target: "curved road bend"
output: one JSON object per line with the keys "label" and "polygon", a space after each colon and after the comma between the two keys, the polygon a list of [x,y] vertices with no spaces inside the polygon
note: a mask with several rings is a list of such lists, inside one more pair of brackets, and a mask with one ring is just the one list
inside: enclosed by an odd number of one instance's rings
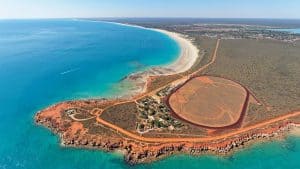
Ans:
{"label": "curved road bend", "polygon": [[296,112],[295,112],[285,115],[269,120],[260,123],[255,125],[243,128],[239,130],[224,134],[218,136],[206,137],[201,137],[203,138],[198,137],[186,138],[157,138],[145,137],[137,135],[117,126],[106,121],[102,119],[98,116],[97,115],[96,121],[104,125],[113,129],[117,132],[123,134],[128,137],[141,141],[146,142],[164,143],[175,142],[205,142],[218,140],[226,138],[237,135],[259,128],[290,118],[300,115],[300,111]]}
{"label": "curved road bend", "polygon": [[[97,113],[94,114],[98,114],[96,121],[100,123],[113,129],[119,133],[123,134],[128,137],[141,141],[148,142],[161,142],[165,143],[172,142],[204,142],[217,140],[222,139],[236,135],[244,133],[250,131],[254,129],[260,128],[270,124],[274,123],[290,118],[300,115],[300,111],[295,112],[275,118],[255,125],[251,126],[235,131],[217,136],[209,137],[205,137],[199,138],[201,137],[185,138],[157,138],[145,137],[137,135],[119,127],[104,120],[100,118],[101,113],[104,111],[102,110]],[[186,79],[187,78],[188,79],[193,76],[202,71],[215,62],[217,56],[217,52],[219,47],[220,41],[218,38],[217,42],[213,55],[212,60],[201,68],[195,72],[191,74],[176,81],[181,81]],[[153,91],[148,93],[145,93],[134,99],[133,101],[135,101],[143,97],[148,94],[150,94],[157,91],[168,85],[166,85]],[[117,104],[120,104],[128,102],[133,102],[131,101],[125,101]]]}
{"label": "curved road bend", "polygon": [[179,84],[188,80],[194,76],[198,73],[202,71],[215,62],[215,61],[217,57],[217,53],[221,39],[218,39],[214,51],[211,61],[202,67],[200,68],[196,71],[189,75],[184,76],[181,78],[171,82],[167,84],[152,91],[143,93],[134,97],[130,100],[127,100],[119,102],[108,107],[106,109],[113,106],[122,104],[131,102],[135,102],[140,99],[148,95],[151,95],[156,93],[162,89],[173,83],[177,83]]}

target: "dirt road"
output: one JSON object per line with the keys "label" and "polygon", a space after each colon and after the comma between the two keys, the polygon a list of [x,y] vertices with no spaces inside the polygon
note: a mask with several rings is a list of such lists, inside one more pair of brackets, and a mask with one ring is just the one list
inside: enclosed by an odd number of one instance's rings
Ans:
{"label": "dirt road", "polygon": [[[108,122],[100,118],[100,116],[103,111],[103,110],[96,112],[97,116],[96,121],[114,130],[119,133],[124,135],[127,137],[132,138],[136,140],[146,142],[161,143],[182,142],[203,142],[214,141],[230,137],[237,135],[246,133],[252,130],[264,127],[271,124],[282,121],[289,118],[295,117],[300,115],[300,111],[298,111],[288,114],[269,120],[260,123],[255,125],[239,129],[235,131],[224,134],[218,135],[219,136],[203,137],[179,138],[158,138],[144,137],[130,132],[126,130]],[[199,73],[215,62],[215,61],[217,57],[217,53],[220,43],[220,39],[218,39],[216,45],[213,55],[212,60],[208,63],[193,73],[189,75],[183,77],[175,81],[170,83],[180,83],[191,78]],[[116,105],[125,103],[135,101],[145,96],[155,93],[165,87],[169,85],[169,84],[150,92],[147,92],[137,97],[130,101],[126,101],[118,103]]]}
{"label": "dirt road", "polygon": [[282,116],[269,120],[262,122],[258,124],[240,129],[239,130],[224,134],[218,135],[219,136],[203,137],[183,138],[157,138],[145,137],[137,135],[119,127],[104,120],[99,117],[99,116],[96,118],[97,122],[98,122],[110,128],[115,130],[115,131],[128,137],[137,140],[145,142],[161,143],[180,142],[203,142],[214,141],[230,137],[241,134],[246,133],[252,130],[264,127],[271,124],[285,120],[289,118],[295,117],[300,115],[300,111],[296,112],[295,112]]}

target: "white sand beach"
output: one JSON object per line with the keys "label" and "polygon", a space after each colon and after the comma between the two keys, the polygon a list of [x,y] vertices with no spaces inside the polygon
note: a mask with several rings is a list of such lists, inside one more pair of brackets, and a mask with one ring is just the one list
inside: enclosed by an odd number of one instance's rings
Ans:
{"label": "white sand beach", "polygon": [[[180,34],[159,29],[150,29],[167,35],[171,38],[175,40],[178,44],[180,48],[180,53],[176,60],[170,64],[159,66],[153,67],[147,70],[148,71],[138,72],[130,75],[124,80],[131,82],[135,86],[127,92],[123,97],[127,98],[138,94],[146,92],[147,89],[146,86],[147,81],[150,76],[157,76],[170,75],[184,72],[190,69],[195,63],[198,59],[202,59],[202,54],[200,57],[199,53],[199,49],[195,46],[193,45],[192,41]],[[145,28],[137,26],[137,27],[145,29],[149,28]]]}
{"label": "white sand beach", "polygon": [[190,69],[194,64],[197,59],[201,59],[199,55],[199,50],[192,42],[192,41],[183,35],[178,33],[172,32],[165,30],[152,28],[148,28],[136,25],[127,24],[114,22],[107,22],[110,23],[116,24],[120,25],[133,27],[150,30],[156,31],[167,35],[178,43],[179,46],[181,51],[178,57],[175,62],[172,63],[161,67],[163,70],[159,71],[160,72],[159,74],[155,73],[157,75],[167,75],[184,72]]}
{"label": "white sand beach", "polygon": [[[184,72],[188,70],[193,66],[197,59],[201,59],[199,55],[198,56],[199,51],[197,47],[193,45],[193,43],[188,39],[182,35],[174,32],[170,32],[165,30],[157,29],[152,29],[154,30],[163,33],[167,35],[176,41],[179,45],[181,49],[180,55],[178,56],[177,60],[169,65],[166,65],[165,68],[170,69],[174,71],[174,73],[179,73]],[[168,74],[167,71],[166,74]]]}
{"label": "white sand beach", "polygon": [[185,36],[178,33],[172,32],[166,30],[150,28],[146,28],[141,26],[121,23],[104,21],[94,21],[97,22],[105,22],[125,26],[135,27],[137,28],[150,30],[162,33],[168,36],[177,42],[180,48],[180,53],[176,60],[169,64],[161,66],[156,66],[149,69],[145,71],[139,72],[134,73],[126,77],[122,82],[117,85],[121,88],[121,86],[128,86],[128,83],[135,84],[124,93],[122,93],[117,97],[122,98],[126,98],[134,96],[134,95],[146,92],[146,85],[147,81],[150,76],[169,75],[180,73],[184,72],[190,69],[195,63],[198,59],[202,59],[199,54],[199,50],[192,42],[192,41]]}
{"label": "white sand beach", "polygon": [[[125,87],[126,89],[125,93],[121,92],[118,98],[129,97],[133,96],[140,93],[146,92],[146,84],[149,76],[170,75],[184,72],[190,69],[195,63],[198,59],[202,59],[203,55],[199,55],[199,49],[193,44],[191,39],[188,39],[188,37],[181,34],[160,29],[148,28],[136,25],[107,21],[95,21],[89,20],[75,19],[77,20],[93,22],[101,22],[108,23],[125,26],[133,27],[150,30],[162,33],[168,36],[177,42],[180,48],[180,53],[176,60],[170,64],[159,66],[152,67],[145,71],[137,72],[127,76],[123,81],[116,86],[116,88],[120,88],[123,92]],[[129,89],[128,86],[132,86]],[[134,85],[127,85],[132,84]]]}

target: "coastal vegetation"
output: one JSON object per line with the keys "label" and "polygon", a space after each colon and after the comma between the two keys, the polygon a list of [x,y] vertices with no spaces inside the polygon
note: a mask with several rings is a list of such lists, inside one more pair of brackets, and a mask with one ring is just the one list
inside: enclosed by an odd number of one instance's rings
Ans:
{"label": "coastal vegetation", "polygon": [[[164,69],[132,75],[128,78],[142,87],[144,92],[136,94],[128,98],[62,102],[40,111],[36,116],[36,122],[49,128],[60,135],[63,143],[67,146],[76,146],[94,148],[110,151],[122,150],[125,156],[125,160],[131,164],[150,162],[173,154],[182,153],[197,155],[205,153],[228,154],[232,150],[257,140],[269,139],[275,137],[284,136],[287,130],[299,125],[300,107],[299,97],[300,73],[299,69],[300,58],[299,54],[300,50],[299,42],[296,35],[290,36],[279,33],[275,36],[258,32],[265,32],[265,30],[250,31],[247,26],[234,25],[229,26],[219,25],[201,26],[194,24],[188,25],[156,24],[156,28],[177,32],[185,35],[186,41],[179,43],[193,43],[199,50],[199,56],[186,71],[172,71]],[[246,36],[239,36],[240,30],[251,32],[251,35],[242,33]],[[194,50],[188,45],[181,45],[186,47],[185,50]],[[211,30],[209,34],[202,31],[205,28]],[[141,79],[146,79],[145,83],[143,84]],[[266,29],[258,26],[254,28]],[[224,32],[224,28],[230,30]],[[181,58],[187,57],[181,54]]]}

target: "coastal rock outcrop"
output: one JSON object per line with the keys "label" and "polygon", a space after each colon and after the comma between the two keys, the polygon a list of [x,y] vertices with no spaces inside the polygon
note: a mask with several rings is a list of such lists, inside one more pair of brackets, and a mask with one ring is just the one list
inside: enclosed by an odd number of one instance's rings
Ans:
{"label": "coastal rock outcrop", "polygon": [[[252,131],[241,135],[211,142],[189,142],[167,143],[151,143],[143,142],[118,135],[109,136],[104,133],[103,135],[97,134],[90,134],[87,130],[81,123],[75,122],[62,118],[62,112],[57,113],[57,110],[55,114],[43,113],[38,113],[35,119],[36,123],[44,126],[50,129],[59,135],[64,146],[93,148],[111,152],[114,151],[122,152],[124,155],[124,160],[130,164],[145,163],[157,160],[175,154],[181,154],[200,155],[206,153],[210,153],[226,155],[233,150],[244,146],[250,142],[256,140],[268,139],[277,136],[283,135],[284,132],[292,128],[294,124],[290,122],[279,123],[275,126],[258,129]],[[67,105],[56,105],[55,108],[64,107]],[[51,110],[51,106],[47,111]]]}

